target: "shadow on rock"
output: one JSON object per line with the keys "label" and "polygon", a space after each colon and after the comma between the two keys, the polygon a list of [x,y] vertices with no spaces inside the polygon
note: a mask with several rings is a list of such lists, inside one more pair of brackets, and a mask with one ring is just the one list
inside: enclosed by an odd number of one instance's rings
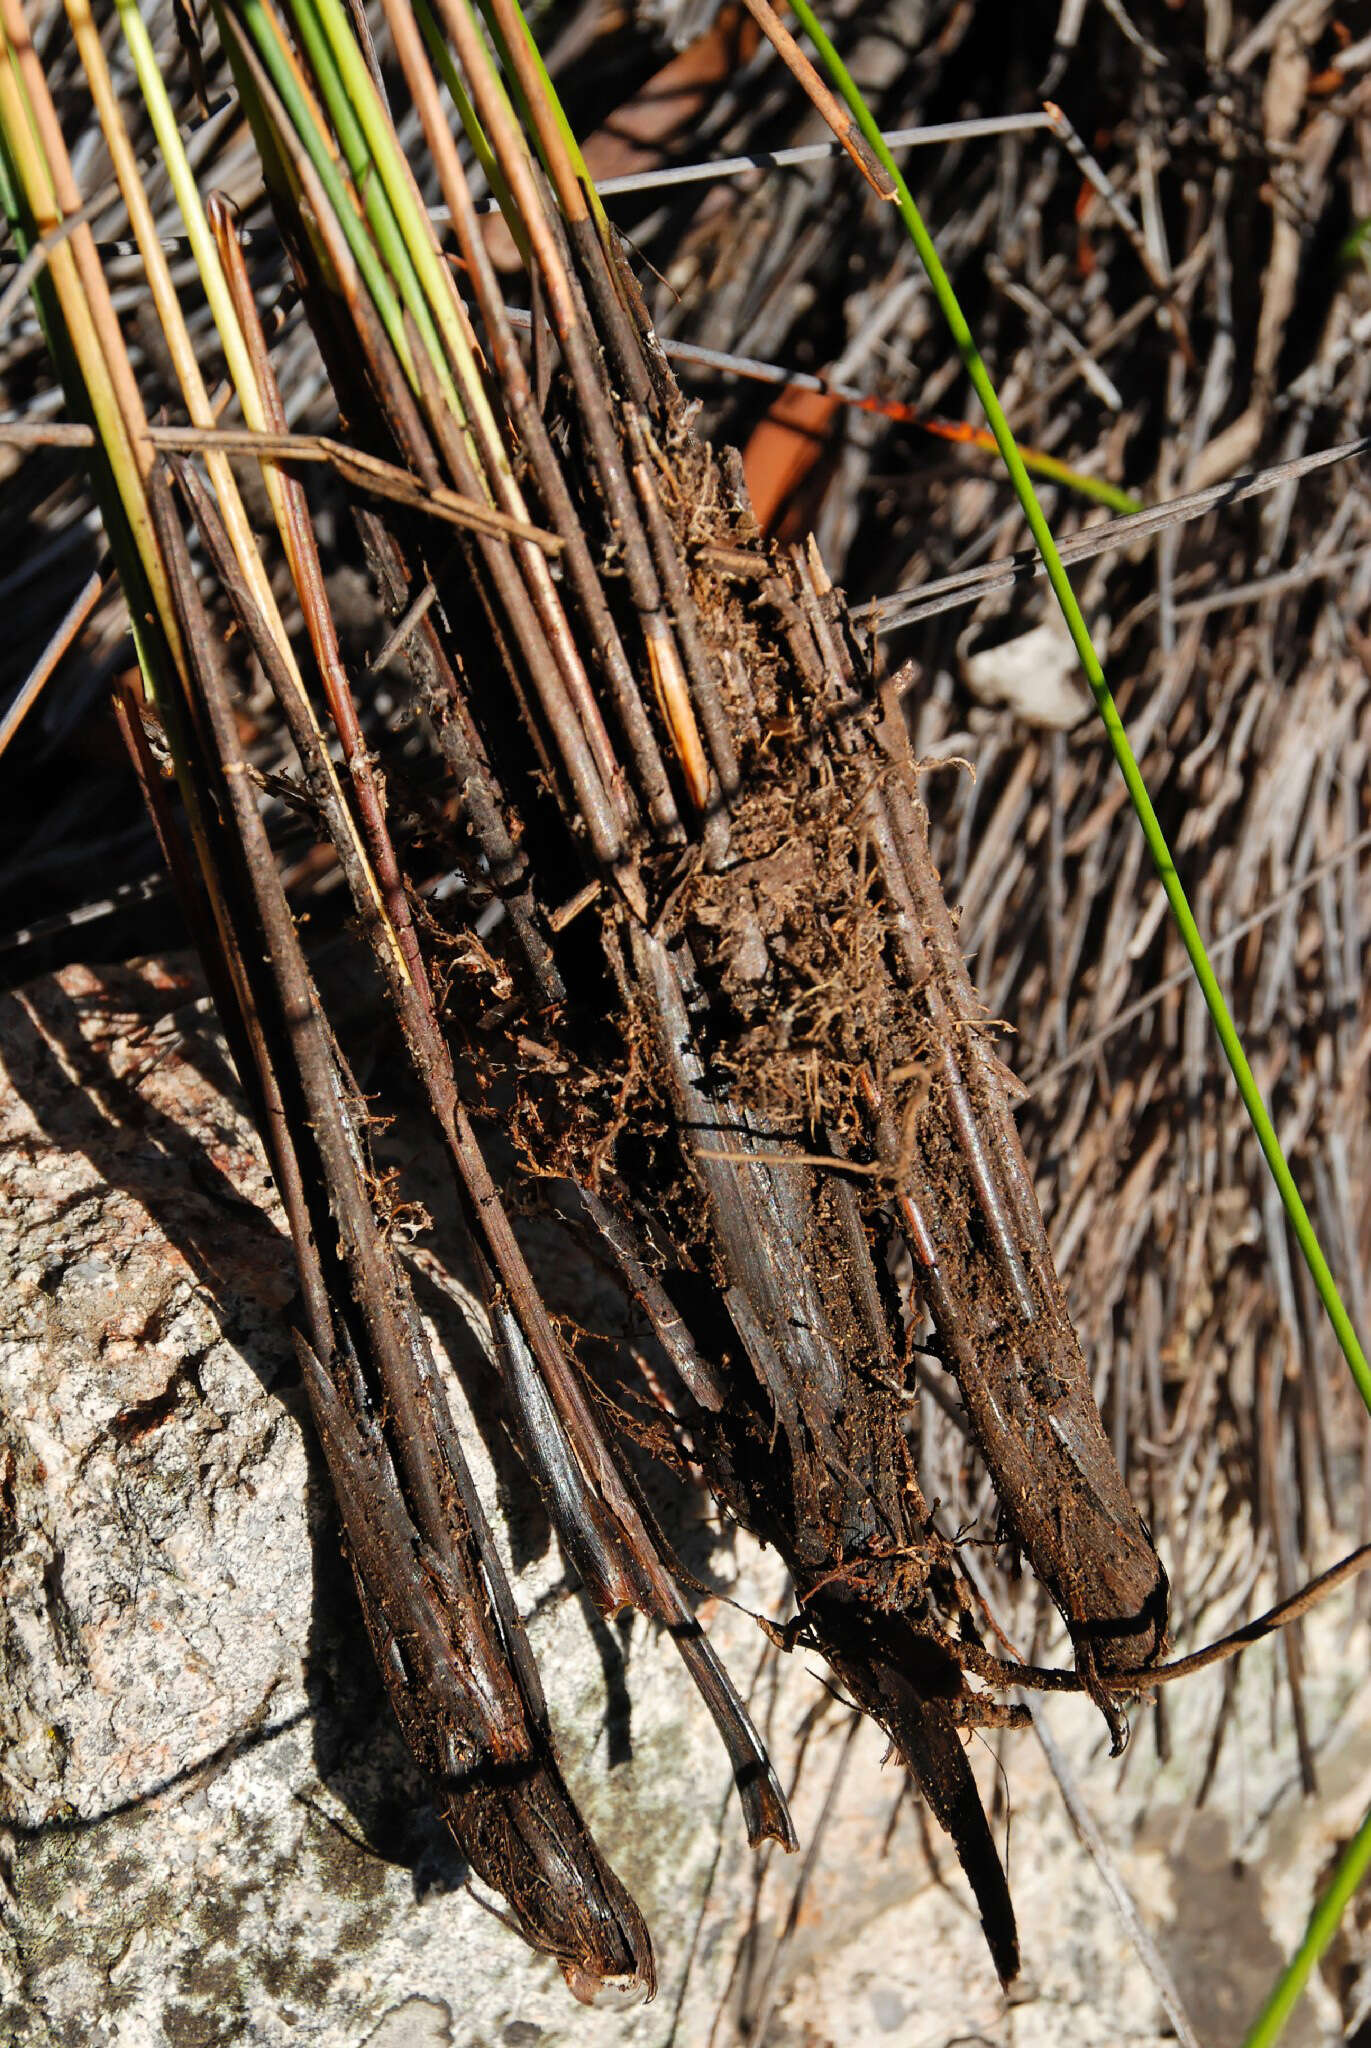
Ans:
{"label": "shadow on rock", "polygon": [[[301,1426],[306,1450],[306,1511],[313,1575],[310,1634],[302,1659],[317,1776],[347,1811],[347,1827],[371,1853],[412,1871],[417,1893],[454,1888],[467,1876],[460,1854],[433,1812],[425,1780],[404,1746],[377,1673],[342,1550],[335,1508],[311,1425],[292,1347],[294,1260],[288,1236],[260,1206],[241,1192],[214,1154],[242,1145],[224,1110],[242,1114],[241,1094],[214,1038],[201,1020],[170,1042],[156,1029],[183,991],[155,987],[132,971],[114,969],[91,996],[74,997],[54,978],[0,996],[0,1040],[11,1081],[48,1141],[60,1151],[81,1153],[104,1182],[134,1198],[184,1260],[211,1307],[220,1330],[272,1399]],[[48,1824],[67,1832],[82,1831],[192,1783],[291,1724],[278,1722],[269,1733],[248,1730],[188,1769],[142,1790],[136,1800],[89,1818]],[[196,1071],[205,1109],[181,1123],[156,1105],[140,1085],[154,1063],[171,1060]],[[143,1033],[148,1054],[121,1073],[90,1024],[107,1015],[127,1040]],[[141,1429],[163,1426],[175,1413],[175,1401],[136,1419]]]}

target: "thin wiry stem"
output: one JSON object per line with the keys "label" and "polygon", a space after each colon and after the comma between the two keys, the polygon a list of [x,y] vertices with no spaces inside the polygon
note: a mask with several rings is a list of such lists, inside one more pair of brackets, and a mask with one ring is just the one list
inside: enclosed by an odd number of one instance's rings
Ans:
{"label": "thin wiry stem", "polygon": [[1274,2048],[1293,2012],[1313,1971],[1335,1935],[1343,1914],[1371,1870],[1371,1811],[1340,1855],[1329,1884],[1313,1910],[1304,1937],[1278,1980],[1262,2010],[1244,2040],[1243,2048]]}
{"label": "thin wiry stem", "polygon": [[[1371,451],[1371,435],[1360,438],[1215,485],[1084,530],[1059,544],[1059,560],[1071,566],[1147,538],[1221,508],[1225,509]],[[861,616],[872,621],[878,631],[888,631],[978,600],[985,595],[1046,574],[1044,559],[1036,548],[923,585],[916,591],[896,592],[864,608]]]}

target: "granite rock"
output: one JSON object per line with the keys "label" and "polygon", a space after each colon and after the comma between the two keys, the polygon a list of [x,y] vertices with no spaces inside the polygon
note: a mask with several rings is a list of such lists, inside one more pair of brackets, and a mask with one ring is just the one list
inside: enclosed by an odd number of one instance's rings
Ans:
{"label": "granite rock", "polygon": [[[670,1645],[642,1622],[606,1628],[579,1598],[507,1446],[467,1401],[480,1318],[460,1279],[426,1242],[414,1248],[420,1296],[452,1365],[451,1389],[537,1651],[568,1776],[586,1814],[653,1925],[663,1980],[657,2004],[624,2016],[576,2008],[551,1963],[528,1952],[433,1819],[370,1663],[288,1340],[293,1264],[265,1165],[193,971],[179,962],[72,970],[0,999],[0,1813],[6,1860],[0,2042],[20,2048],[207,2048],[239,2043],[337,2048],[693,2048],[764,2039],[773,2048],[1012,2043],[1014,2048],[1149,2048],[1171,2037],[1158,1997],[1071,1826],[1034,1737],[976,1743],[983,1789],[997,1801],[1024,1940],[1025,1976],[1008,2004],[996,1985],[960,1875],[865,1725],[856,1726],[805,1657],[780,1658],[750,1616],[783,1611],[785,1584],[773,1558],[715,1522],[702,1499],[676,1503],[674,1532],[710,1593],[700,1611],[795,1788],[801,1856],[749,1855],[712,1728]],[[1346,1654],[1349,1598],[1306,1624],[1305,1656],[1321,1783],[1318,1801],[1301,1800],[1289,1727],[1270,1728],[1272,1647],[1252,1652],[1240,1683],[1250,1709],[1226,1743],[1206,1808],[1192,1805],[1223,1676],[1175,1689],[1166,1760],[1143,1721],[1126,1772],[1107,1757],[1098,1720],[1080,1701],[1051,1701],[1050,1722],[1208,2048],[1239,2041],[1337,1848],[1371,1801],[1371,1702]],[[1351,2039],[1371,1985],[1355,1917],[1289,2033],[1294,2048]]]}

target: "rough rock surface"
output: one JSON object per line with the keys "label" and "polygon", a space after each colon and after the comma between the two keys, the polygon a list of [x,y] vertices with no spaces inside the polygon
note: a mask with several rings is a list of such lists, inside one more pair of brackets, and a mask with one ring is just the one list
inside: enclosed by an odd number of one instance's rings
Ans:
{"label": "rough rock surface", "polygon": [[[773,1559],[713,1524],[698,1500],[675,1532],[717,1593],[700,1610],[773,1743],[809,1857],[749,1856],[711,1727],[670,1646],[639,1622],[621,1632],[588,1616],[506,1449],[467,1418],[475,1470],[509,1547],[572,1786],[655,1931],[663,1984],[655,2006],[621,2016],[575,2008],[552,1965],[528,1952],[470,1880],[429,1812],[370,1666],[288,1343],[292,1264],[262,1159],[190,970],[147,962],[130,970],[73,970],[0,1000],[0,1820],[5,1832],[2,2048],[302,2043],[331,2048],[693,2048],[765,2039],[774,2048],[844,2048],[885,2038],[911,2048],[982,2042],[1022,2048],[1149,2048],[1171,2037],[1154,1988],[1071,1825],[1034,1737],[979,1744],[985,1783],[1013,1812],[1008,1851],[1026,1962],[1011,2004],[999,1992],[953,1860],[882,1761],[879,1735],[854,1723],[800,1658],[780,1659],[742,1609],[779,1611],[785,1590]],[[1271,1721],[1273,1646],[1251,1652],[1238,1684],[1248,1707],[1226,1740],[1205,1808],[1193,1810],[1223,1674],[1174,1689],[1165,1762],[1144,1717],[1125,1769],[1107,1759],[1097,1718],[1070,1699],[1049,1702],[1047,1720],[1177,1981],[1203,2048],[1238,2042],[1334,1855],[1371,1800],[1371,1700],[1348,1646],[1350,1595],[1307,1623],[1304,1644],[1320,1796],[1302,1800],[1284,1701]],[[1353,1921],[1290,2029],[1291,2048],[1365,2039],[1365,1930]],[[461,1288],[420,1248],[421,1295],[460,1370],[472,1347]]]}

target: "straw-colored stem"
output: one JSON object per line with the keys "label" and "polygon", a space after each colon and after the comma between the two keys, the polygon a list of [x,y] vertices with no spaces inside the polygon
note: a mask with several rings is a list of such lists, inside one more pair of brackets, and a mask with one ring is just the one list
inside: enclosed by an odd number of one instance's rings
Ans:
{"label": "straw-colored stem", "polygon": [[[336,812],[353,842],[357,872],[363,876],[377,912],[391,926],[387,934],[402,982],[413,982],[428,995],[402,875],[385,826],[382,796],[355,707],[326,590],[324,573],[303,487],[289,475],[282,480],[289,523],[284,531],[294,584],[324,690],[359,806],[367,851],[341,795],[339,780],[308,700],[301,695],[300,708],[306,713],[320,771],[331,783]],[[285,431],[286,415],[251,292],[250,282],[228,204],[221,201],[214,222],[231,290],[251,355],[262,405],[276,432]]]}
{"label": "straw-colored stem", "polygon": [[[50,197],[47,205],[35,204],[35,218],[40,231],[46,233],[82,210],[83,202],[70,163],[42,66],[30,39],[21,0],[0,0],[0,13],[27,108],[32,135],[42,155]],[[72,233],[67,244],[90,311],[92,323],[105,350],[108,372],[133,456],[141,474],[146,475],[154,458],[145,437],[146,419],[88,222],[82,222]],[[35,193],[30,189],[30,203],[34,205]]]}
{"label": "straw-colored stem", "polygon": [[[169,599],[164,569],[147,508],[143,479],[153,459],[143,412],[89,225],[83,222],[49,248],[48,272],[76,369],[81,378],[130,535],[164,629],[172,659],[181,663],[181,642]],[[3,0],[0,9],[5,44],[0,56],[0,126],[4,129],[13,177],[38,235],[49,233],[82,207],[40,64],[30,42],[20,0]],[[154,661],[145,671],[154,687]]]}
{"label": "straw-colored stem", "polygon": [[[215,418],[146,192],[87,0],[64,0],[72,32],[144,265],[153,302],[192,424],[203,429],[215,426]],[[211,450],[204,456],[241,566],[288,660],[293,658],[227,455]]]}
{"label": "straw-colored stem", "polygon": [[438,0],[438,7],[470,86],[476,108],[506,175],[513,198],[528,235],[532,258],[547,289],[554,327],[573,327],[578,319],[574,297],[564,271],[560,251],[546,218],[526,142],[468,0]]}
{"label": "straw-colored stem", "polygon": [[509,0],[480,0],[481,9],[501,60],[509,86],[555,190],[564,215],[569,221],[589,218],[592,200],[599,204],[581,154],[531,34],[519,8]]}
{"label": "straw-colored stem", "polygon": [[[250,355],[238,321],[217,250],[162,76],[136,0],[115,0],[140,90],[186,230],[191,250],[246,424],[254,431],[264,432],[267,424],[256,388]],[[263,478],[279,529],[284,518],[280,475],[274,463],[263,462]],[[280,620],[273,600],[262,607],[275,628]]]}
{"label": "straw-colored stem", "polygon": [[[94,483],[129,604],[130,623],[145,691],[161,716],[211,912],[226,1001],[245,1014],[246,994],[241,961],[186,740],[181,688],[186,679],[186,647],[148,500],[147,485],[156,459],[136,385],[88,224],[49,246],[46,275],[35,280],[35,293],[48,339],[74,402],[88,405],[100,443]],[[47,233],[79,212],[82,205],[41,69],[27,37],[20,0],[4,0],[0,44],[0,135],[8,161],[11,204],[21,198],[36,232]]]}
{"label": "straw-colored stem", "polygon": [[[272,425],[261,398],[250,352],[144,26],[135,6],[121,0],[120,13],[144,100],[149,109],[244,414],[249,427],[260,432]],[[179,304],[86,0],[66,0],[68,14],[144,261],[152,294],[193,425],[208,429],[216,422]],[[227,455],[211,448],[204,457],[240,568],[278,649],[301,708],[318,733],[317,721]],[[263,461],[261,472],[297,587],[302,572],[290,502],[289,481],[276,463]],[[378,913],[387,922],[379,883],[366,869]],[[399,956],[399,941],[392,929],[388,934]]]}

